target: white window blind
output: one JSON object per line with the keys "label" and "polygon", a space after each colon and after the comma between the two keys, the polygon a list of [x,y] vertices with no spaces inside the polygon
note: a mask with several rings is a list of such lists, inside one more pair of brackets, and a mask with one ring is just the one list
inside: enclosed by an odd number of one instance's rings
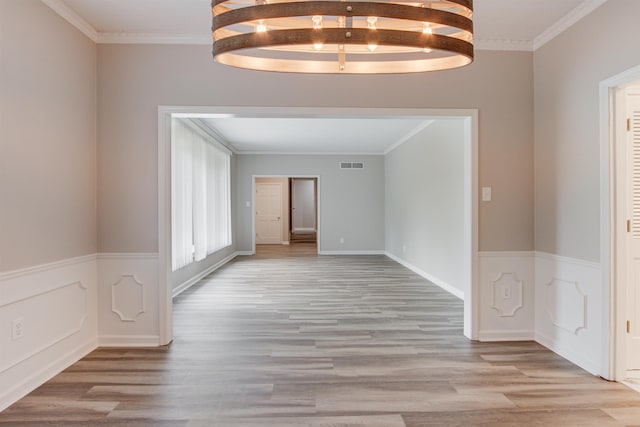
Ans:
{"label": "white window blind", "polygon": [[172,163],[172,267],[174,271],[196,261],[202,260],[208,255],[231,244],[230,199],[230,154],[213,141],[206,137],[189,122],[179,119],[173,119],[171,149]]}

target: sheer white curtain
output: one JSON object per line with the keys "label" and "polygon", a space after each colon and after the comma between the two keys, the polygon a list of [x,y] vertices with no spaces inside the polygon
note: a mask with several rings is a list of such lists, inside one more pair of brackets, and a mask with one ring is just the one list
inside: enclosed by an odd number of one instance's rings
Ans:
{"label": "sheer white curtain", "polygon": [[231,244],[230,199],[230,153],[205,136],[190,123],[180,119],[173,119],[172,124],[172,265],[174,271],[194,261],[202,260],[208,255]]}

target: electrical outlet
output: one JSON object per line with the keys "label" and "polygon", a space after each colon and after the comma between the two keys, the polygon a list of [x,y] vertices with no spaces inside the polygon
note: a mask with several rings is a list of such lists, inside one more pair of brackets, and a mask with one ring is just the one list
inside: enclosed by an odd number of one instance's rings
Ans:
{"label": "electrical outlet", "polygon": [[17,340],[23,337],[24,335],[24,330],[23,319],[21,318],[17,318],[12,321],[12,340]]}

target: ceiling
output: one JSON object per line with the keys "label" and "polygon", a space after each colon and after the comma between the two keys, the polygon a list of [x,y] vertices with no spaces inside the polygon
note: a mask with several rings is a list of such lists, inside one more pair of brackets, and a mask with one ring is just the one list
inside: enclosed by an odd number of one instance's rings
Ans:
{"label": "ceiling", "polygon": [[[199,122],[221,137],[237,153],[303,153],[384,154],[439,118],[413,117],[307,117],[207,116],[199,115]],[[41,0],[97,43],[154,43],[211,44],[211,0]],[[474,36],[476,49],[516,50],[533,51],[578,21],[607,0],[475,0],[474,5]]]}

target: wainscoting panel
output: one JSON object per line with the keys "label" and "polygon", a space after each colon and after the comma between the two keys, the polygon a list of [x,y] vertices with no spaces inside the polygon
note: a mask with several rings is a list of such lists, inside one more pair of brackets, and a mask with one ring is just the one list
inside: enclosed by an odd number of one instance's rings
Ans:
{"label": "wainscoting panel", "polygon": [[479,339],[483,341],[500,341],[533,340],[534,336],[534,317],[535,313],[534,300],[534,252],[479,252],[479,277],[480,297],[479,310],[480,316]]}
{"label": "wainscoting panel", "polygon": [[98,257],[98,288],[99,342],[100,346],[159,346],[158,301],[158,254],[132,253],[100,253]]}
{"label": "wainscoting panel", "polygon": [[538,342],[588,371],[597,375],[601,368],[603,310],[598,296],[602,295],[600,264],[538,252],[535,259],[536,295],[535,337]]}
{"label": "wainscoting panel", "polygon": [[0,410],[5,408],[97,347],[97,306],[96,255],[90,255],[0,274],[0,385]]}

